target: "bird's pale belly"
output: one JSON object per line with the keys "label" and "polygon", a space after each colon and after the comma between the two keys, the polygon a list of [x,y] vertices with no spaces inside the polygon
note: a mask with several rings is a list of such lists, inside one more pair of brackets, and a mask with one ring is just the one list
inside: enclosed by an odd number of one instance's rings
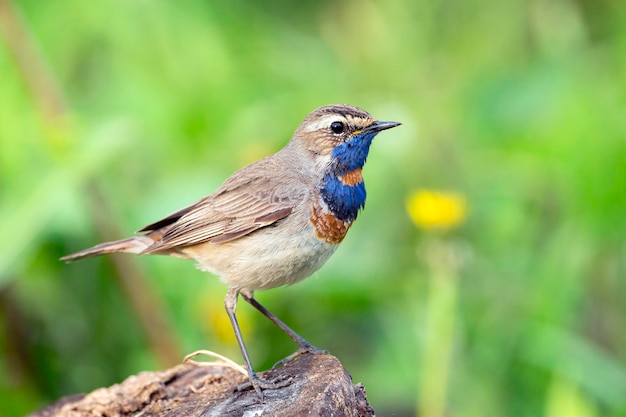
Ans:
{"label": "bird's pale belly", "polygon": [[219,276],[229,287],[244,288],[251,290],[263,290],[296,283],[317,271],[337,249],[338,245],[319,238],[312,224],[307,222],[296,227],[267,227],[234,241],[219,244],[205,243],[180,249],[180,253],[184,257],[196,260],[200,269],[211,272]]}

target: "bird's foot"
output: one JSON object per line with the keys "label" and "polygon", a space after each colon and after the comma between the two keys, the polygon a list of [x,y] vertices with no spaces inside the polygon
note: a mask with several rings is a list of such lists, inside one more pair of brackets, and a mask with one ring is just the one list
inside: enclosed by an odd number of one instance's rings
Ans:
{"label": "bird's foot", "polygon": [[279,368],[283,366],[294,359],[304,354],[310,353],[311,354],[330,354],[327,350],[320,349],[308,344],[299,347],[297,351],[290,355],[282,359],[275,363],[271,369],[275,369]]}
{"label": "bird's foot", "polygon": [[252,387],[260,397],[261,401],[264,401],[265,397],[263,391],[266,390],[274,390],[282,388],[290,385],[294,380],[290,377],[280,376],[271,380],[267,380],[261,379],[255,372],[249,376],[247,381],[240,384],[235,387],[235,391],[238,392],[244,391]]}

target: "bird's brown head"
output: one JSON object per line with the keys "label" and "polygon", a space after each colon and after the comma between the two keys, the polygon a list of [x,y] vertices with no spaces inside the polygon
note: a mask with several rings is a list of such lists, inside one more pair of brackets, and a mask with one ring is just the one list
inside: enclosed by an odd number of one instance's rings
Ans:
{"label": "bird's brown head", "polygon": [[380,131],[400,125],[396,122],[378,122],[367,112],[360,108],[351,105],[341,104],[322,106],[313,111],[304,119],[295,132],[293,140],[298,141],[300,145],[313,155],[317,164],[324,169],[331,168],[335,170],[346,172],[363,166],[367,157],[372,140]]}

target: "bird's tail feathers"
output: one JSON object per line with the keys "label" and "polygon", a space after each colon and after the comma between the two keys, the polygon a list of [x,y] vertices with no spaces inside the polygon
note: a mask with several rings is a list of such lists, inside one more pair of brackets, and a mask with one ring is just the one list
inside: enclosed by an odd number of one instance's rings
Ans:
{"label": "bird's tail feathers", "polygon": [[67,262],[73,262],[85,258],[118,252],[139,254],[145,250],[149,246],[155,242],[148,236],[137,236],[117,241],[106,242],[90,248],[71,254],[61,257],[60,260]]}

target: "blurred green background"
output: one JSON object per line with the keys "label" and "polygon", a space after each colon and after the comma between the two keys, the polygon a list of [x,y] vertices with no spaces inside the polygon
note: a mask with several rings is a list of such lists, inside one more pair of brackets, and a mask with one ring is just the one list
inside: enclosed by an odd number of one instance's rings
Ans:
{"label": "blurred green background", "polygon": [[[622,0],[314,1],[287,2],[217,1],[18,1],[0,0],[0,93],[0,416],[22,416],[63,396],[110,385],[140,371],[165,369],[193,350],[208,348],[242,362],[223,308],[224,287],[216,277],[194,270],[192,262],[160,257],[106,257],[65,265],[58,257],[106,240],[120,238],[209,193],[236,169],[281,148],[304,116],[319,105],[345,102],[363,107],[379,119],[403,121],[403,126],[380,135],[374,142],[364,173],[369,193],[367,205],[336,255],[313,277],[297,285],[258,294],[258,299],[317,347],[329,349],[367,389],[369,399],[379,416],[626,416],[626,6]],[[245,304],[238,308],[254,364],[261,371],[296,349],[289,339]]]}

